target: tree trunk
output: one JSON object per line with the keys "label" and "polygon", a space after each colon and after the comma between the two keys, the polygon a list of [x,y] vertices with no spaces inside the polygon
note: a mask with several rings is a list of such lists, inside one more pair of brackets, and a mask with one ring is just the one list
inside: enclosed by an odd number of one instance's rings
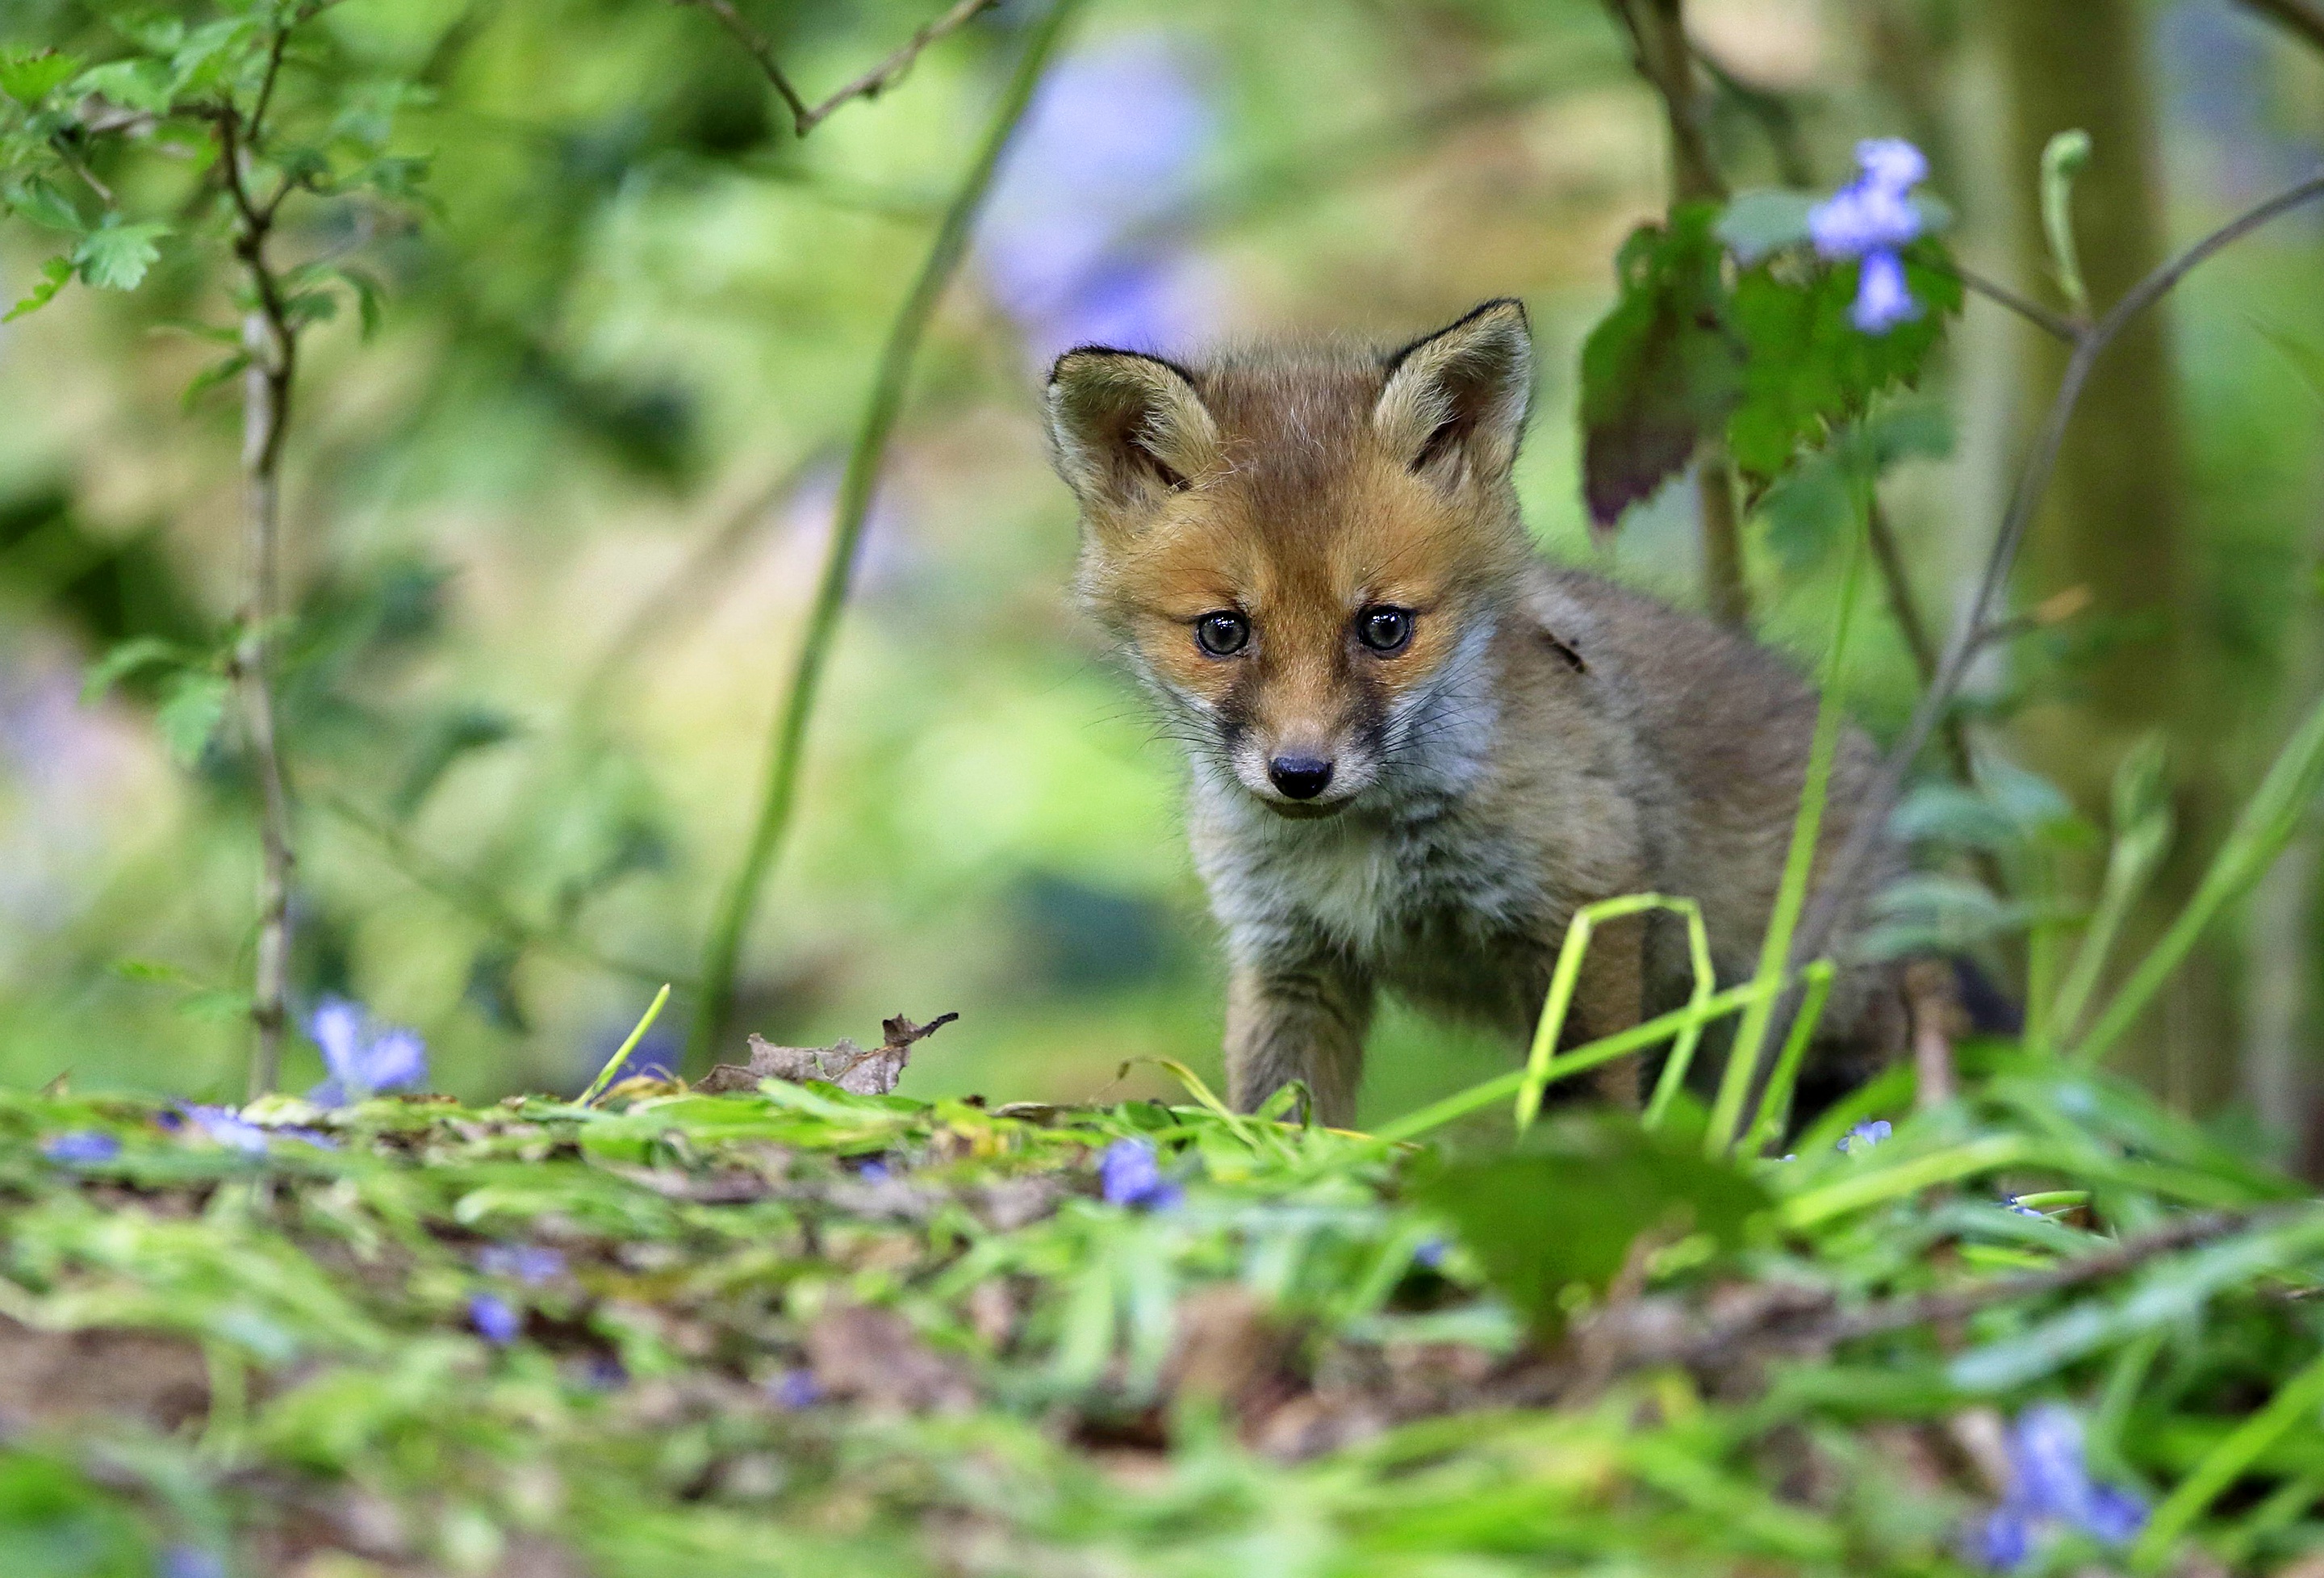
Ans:
{"label": "tree trunk", "polygon": [[[2093,595],[2092,611],[2067,629],[2057,672],[2044,676],[2017,729],[2028,761],[2103,826],[2110,775],[2126,748],[2149,729],[2168,727],[2179,797],[2179,839],[2123,952],[2134,958],[2192,890],[2224,825],[2212,766],[2222,731],[2217,697],[2206,697],[2210,667],[2188,543],[2181,436],[2166,318],[2160,309],[2130,325],[2099,368],[2076,417],[2020,571],[2020,591],[2029,602],[2078,586]],[[2020,278],[2029,284],[2052,278],[2035,188],[2042,151],[2053,134],[2079,127],[2090,134],[2094,153],[2075,186],[2072,217],[2093,310],[2101,312],[2165,257],[2164,208],[2156,115],[2141,0],[1986,0],[2010,102],[2006,189],[2014,202]],[[2217,946],[2192,958],[2159,1011],[2116,1057],[2121,1066],[2193,1109],[2212,1105],[2231,1091],[2237,1035]],[[2066,361],[2066,347],[2028,329],[2026,410],[2046,405]]]}

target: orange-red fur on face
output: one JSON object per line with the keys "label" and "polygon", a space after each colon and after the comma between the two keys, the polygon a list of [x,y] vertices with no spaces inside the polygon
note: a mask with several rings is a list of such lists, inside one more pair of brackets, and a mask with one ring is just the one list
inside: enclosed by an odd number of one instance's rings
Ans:
{"label": "orange-red fur on face", "polygon": [[[1087,526],[1081,584],[1086,602],[1128,644],[1144,679],[1162,696],[1192,743],[1266,803],[1286,809],[1266,769],[1275,757],[1318,759],[1334,766],[1323,809],[1355,801],[1375,782],[1399,716],[1462,652],[1464,641],[1499,616],[1519,581],[1526,549],[1505,475],[1524,401],[1522,315],[1509,303],[1465,321],[1480,344],[1432,353],[1433,340],[1391,358],[1323,350],[1191,370],[1120,353],[1084,350],[1062,359],[1051,392],[1060,464],[1082,497]],[[1358,638],[1359,617],[1379,606],[1410,611],[1411,636],[1401,651],[1377,652]],[[1248,621],[1248,644],[1230,656],[1206,653],[1195,637],[1203,615],[1230,611]]]}

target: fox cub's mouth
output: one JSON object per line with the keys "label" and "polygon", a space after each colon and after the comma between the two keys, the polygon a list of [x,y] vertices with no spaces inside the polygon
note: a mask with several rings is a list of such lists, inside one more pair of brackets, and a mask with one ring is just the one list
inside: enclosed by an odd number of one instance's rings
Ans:
{"label": "fox cub's mouth", "polygon": [[1266,807],[1286,819],[1301,820],[1322,819],[1336,816],[1352,803],[1352,797],[1326,802],[1290,800],[1255,795]]}

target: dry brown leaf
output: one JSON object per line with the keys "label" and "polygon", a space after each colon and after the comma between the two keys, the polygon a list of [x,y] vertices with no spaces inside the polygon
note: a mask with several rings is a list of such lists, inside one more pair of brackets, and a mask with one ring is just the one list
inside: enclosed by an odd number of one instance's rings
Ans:
{"label": "dry brown leaf", "polygon": [[740,1094],[756,1090],[761,1080],[774,1078],[796,1084],[816,1079],[827,1082],[853,1095],[882,1095],[893,1093],[908,1059],[909,1048],[959,1016],[947,1012],[922,1025],[900,1015],[883,1021],[883,1042],[877,1047],[866,1049],[846,1038],[827,1047],[809,1048],[775,1046],[754,1033],[748,1038],[749,1060],[746,1065],[722,1064],[715,1066],[694,1087],[704,1094]]}

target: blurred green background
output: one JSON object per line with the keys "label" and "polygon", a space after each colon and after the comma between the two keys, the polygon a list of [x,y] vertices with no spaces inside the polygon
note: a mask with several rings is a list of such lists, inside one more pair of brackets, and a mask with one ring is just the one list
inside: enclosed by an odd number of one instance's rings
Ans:
{"label": "blurred green background", "polygon": [[[349,313],[309,336],[285,498],[293,631],[284,686],[300,827],[296,1000],[343,992],[426,1034],[439,1087],[472,1098],[584,1084],[665,979],[681,992],[645,1052],[674,1061],[708,915],[739,854],[871,365],[1015,51],[1026,7],[1008,4],[931,49],[897,88],[796,139],[758,69],[705,11],[648,0],[347,0],[315,25],[426,86],[397,116],[397,144],[432,156],[431,210],[307,209],[284,251],[347,250],[387,285],[384,321],[367,343]],[[1095,0],[1044,82],[926,347],[878,497],[809,756],[797,829],[748,940],[741,1022],[782,1042],[872,1037],[884,1014],[963,1016],[918,1055],[906,1090],[1071,1100],[1166,1088],[1124,1059],[1169,1056],[1216,1075],[1222,968],[1177,823],[1180,765],[1067,597],[1074,522],[1041,451],[1038,391],[1047,358],[1084,339],[1165,348],[1280,332],[1403,338],[1503,293],[1532,309],[1542,373],[1519,484],[1543,549],[1692,602],[1699,597],[1692,504],[1682,484],[1594,544],[1578,498],[1575,350],[1611,297],[1617,245],[1666,202],[1662,115],[1595,0],[1440,4]],[[85,667],[124,637],[213,633],[234,607],[238,413],[232,388],[181,398],[209,353],[171,324],[222,312],[218,273],[182,248],[132,298],[78,289],[0,332],[0,1080],[224,1094],[240,1088],[256,850],[245,773],[230,736],[174,761],[137,687],[83,704]],[[1693,0],[1687,18],[1719,80],[1710,132],[1735,185],[1840,182],[1858,136],[1901,134],[1930,149],[1964,261],[2039,293],[2044,267],[2024,223],[2026,127],[2045,112],[2026,13],[2053,17],[2069,54],[2122,48],[2146,94],[2099,133],[2099,161],[2151,159],[2153,218],[2184,239],[2315,164],[2324,132],[2324,51],[2232,0],[2017,6],[2017,0]],[[2317,678],[2324,406],[2299,359],[2324,338],[2324,229],[2291,220],[2201,274],[2171,303],[2152,397],[2176,445],[2173,595],[2187,627],[2153,697],[2183,768],[2236,798]],[[1888,505],[1932,623],[1981,554],[2047,373],[2015,323],[1974,300],[1939,374],[1894,413]],[[2210,1006],[2164,1027],[2143,1067],[2188,1106],[2239,1110],[2280,1148],[2304,1127],[2319,972],[2312,846],[2300,845],[2218,952]],[[2060,777],[2053,715],[2083,705],[2076,668],[2109,642],[2098,618],[2020,647],[1980,679],[1987,746]],[[929,19],[932,4],[745,4],[810,98],[856,74]],[[1825,640],[1832,590],[1811,501],[1792,497],[1751,521],[1751,571],[1763,635],[1807,660]],[[1375,1119],[1505,1067],[1509,1050],[1395,1014],[1377,1033],[1363,1109]],[[1915,679],[1893,620],[1879,620],[1849,678],[1858,715],[1877,733],[1902,721]],[[105,46],[73,4],[11,0],[0,43]],[[24,227],[0,228],[0,294],[22,295],[42,254]],[[166,160],[116,171],[171,200]],[[302,1041],[287,1084],[320,1076]]]}

